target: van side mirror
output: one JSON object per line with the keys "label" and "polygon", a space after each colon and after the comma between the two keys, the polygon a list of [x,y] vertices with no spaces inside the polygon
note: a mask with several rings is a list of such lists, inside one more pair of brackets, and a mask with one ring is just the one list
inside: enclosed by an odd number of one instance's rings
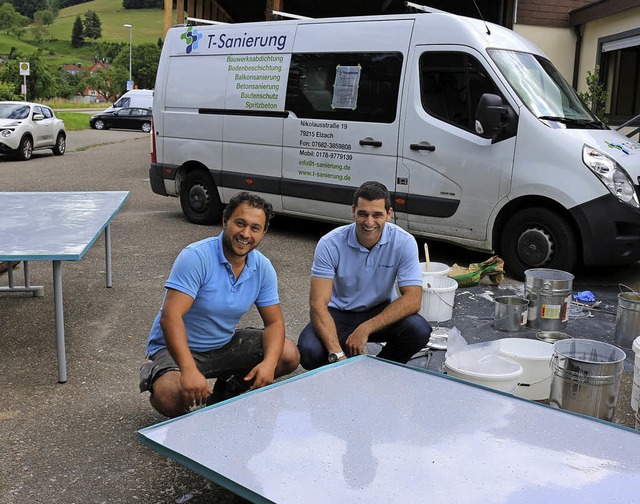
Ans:
{"label": "van side mirror", "polygon": [[502,132],[507,125],[509,113],[508,107],[504,105],[500,96],[494,94],[486,93],[481,96],[479,101],[476,113],[475,126],[476,133],[484,138],[495,140],[498,134]]}

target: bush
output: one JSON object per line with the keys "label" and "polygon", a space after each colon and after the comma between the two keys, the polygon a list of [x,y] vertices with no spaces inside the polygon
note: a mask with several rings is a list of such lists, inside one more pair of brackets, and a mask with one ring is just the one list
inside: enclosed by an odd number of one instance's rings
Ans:
{"label": "bush", "polygon": [[595,115],[599,119],[604,123],[607,124],[606,109],[606,105],[608,97],[608,93],[606,90],[605,84],[600,83],[599,75],[600,71],[597,64],[593,72],[587,70],[587,76],[586,80],[588,88],[589,89],[585,92],[578,93],[580,97]]}

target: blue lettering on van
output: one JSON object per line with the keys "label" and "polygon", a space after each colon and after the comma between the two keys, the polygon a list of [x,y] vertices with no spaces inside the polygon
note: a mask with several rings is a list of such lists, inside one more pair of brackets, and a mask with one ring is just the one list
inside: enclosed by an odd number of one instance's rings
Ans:
{"label": "blue lettering on van", "polygon": [[208,35],[208,48],[228,49],[239,48],[274,48],[281,52],[286,47],[287,35],[265,35],[251,36],[246,33],[239,37],[227,35],[225,32],[218,35],[214,34]]}
{"label": "blue lettering on van", "polygon": [[629,154],[629,151],[624,145],[611,143],[607,141],[603,142],[610,148],[616,149],[621,151],[626,154]]}
{"label": "blue lettering on van", "polygon": [[188,27],[186,31],[181,34],[180,38],[184,40],[187,45],[186,49],[186,53],[189,54],[194,50],[198,49],[198,41],[203,37],[197,29],[192,27]]}

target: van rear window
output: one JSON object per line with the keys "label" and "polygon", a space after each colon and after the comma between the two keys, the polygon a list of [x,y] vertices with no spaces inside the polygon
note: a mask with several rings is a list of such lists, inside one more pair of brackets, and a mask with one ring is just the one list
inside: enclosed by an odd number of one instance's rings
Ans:
{"label": "van rear window", "polygon": [[285,108],[300,118],[323,119],[386,123],[393,123],[396,118],[403,57],[401,53],[391,52],[387,53],[333,53],[293,54],[289,71],[286,102]]}

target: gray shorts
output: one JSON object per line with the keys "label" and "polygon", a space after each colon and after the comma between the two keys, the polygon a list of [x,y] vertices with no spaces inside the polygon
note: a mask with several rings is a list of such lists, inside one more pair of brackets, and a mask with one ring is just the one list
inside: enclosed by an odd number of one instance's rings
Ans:
{"label": "gray shorts", "polygon": [[[198,352],[192,351],[192,355],[200,372],[207,378],[226,378],[234,374],[246,375],[249,371],[263,360],[263,353],[262,342],[263,330],[254,328],[238,329],[231,340],[223,347],[205,352]],[[152,384],[159,377],[169,371],[179,371],[179,367],[165,347],[146,359],[140,369],[140,392],[152,391]]]}

